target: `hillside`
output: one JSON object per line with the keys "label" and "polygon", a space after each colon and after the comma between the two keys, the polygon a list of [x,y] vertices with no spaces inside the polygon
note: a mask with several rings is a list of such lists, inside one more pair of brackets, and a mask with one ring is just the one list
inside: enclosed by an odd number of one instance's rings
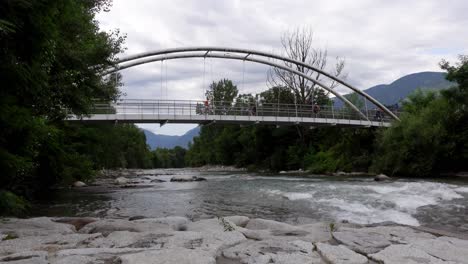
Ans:
{"label": "hillside", "polygon": [[180,146],[184,148],[188,148],[188,144],[192,141],[193,137],[197,136],[201,128],[197,127],[190,130],[182,136],[174,136],[154,134],[153,132],[143,129],[146,137],[146,141],[152,151],[157,148],[173,148],[176,146]]}
{"label": "hillside", "polygon": [[[445,73],[441,72],[421,72],[419,73],[409,74],[398,79],[390,84],[382,84],[374,86],[365,90],[364,91],[385,105],[391,105],[397,103],[417,89],[428,90],[441,90],[449,87],[453,84],[445,79]],[[334,104],[339,107],[344,104],[338,100]]]}

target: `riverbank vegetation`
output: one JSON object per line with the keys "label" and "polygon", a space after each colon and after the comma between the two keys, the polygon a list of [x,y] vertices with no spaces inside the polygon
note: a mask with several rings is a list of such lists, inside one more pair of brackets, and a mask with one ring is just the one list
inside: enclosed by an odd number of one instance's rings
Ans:
{"label": "riverbank vegetation", "polygon": [[110,78],[103,78],[99,73],[104,69],[114,65],[116,55],[122,51],[125,38],[117,31],[106,32],[100,31],[95,16],[99,12],[108,10],[111,3],[107,0],[75,1],[76,0],[48,1],[30,0],[32,1],[2,1],[0,5],[0,73],[2,85],[0,92],[0,214],[19,214],[27,209],[27,200],[46,194],[51,187],[74,180],[86,180],[102,167],[144,167],[151,163],[144,137],[140,131],[132,125],[87,125],[66,123],[62,121],[70,114],[87,115],[95,101],[109,102],[119,97],[120,75],[114,75]]}

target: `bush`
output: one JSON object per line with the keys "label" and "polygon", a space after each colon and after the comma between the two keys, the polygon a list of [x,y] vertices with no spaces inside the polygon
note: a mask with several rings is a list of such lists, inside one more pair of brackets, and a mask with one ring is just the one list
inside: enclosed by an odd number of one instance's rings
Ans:
{"label": "bush", "polygon": [[0,192],[0,215],[19,216],[24,215],[27,211],[29,209],[30,205],[24,198],[18,196],[11,192],[2,190]]}

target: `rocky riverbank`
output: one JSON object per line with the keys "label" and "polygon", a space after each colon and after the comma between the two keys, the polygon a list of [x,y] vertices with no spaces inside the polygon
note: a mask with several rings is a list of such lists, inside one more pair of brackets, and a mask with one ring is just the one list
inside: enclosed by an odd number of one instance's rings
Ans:
{"label": "rocky riverbank", "polygon": [[136,220],[85,218],[48,218],[44,217],[27,219],[6,218],[0,220],[0,263],[19,264],[39,263],[72,264],[100,263],[105,264],[174,263],[207,264],[262,263],[468,263],[468,241],[462,237],[457,238],[450,234],[445,234],[392,224],[372,226],[363,226],[344,223],[340,224],[319,223],[296,226],[270,220],[252,219],[241,215],[221,218],[207,219],[194,222],[184,217],[146,218]]}

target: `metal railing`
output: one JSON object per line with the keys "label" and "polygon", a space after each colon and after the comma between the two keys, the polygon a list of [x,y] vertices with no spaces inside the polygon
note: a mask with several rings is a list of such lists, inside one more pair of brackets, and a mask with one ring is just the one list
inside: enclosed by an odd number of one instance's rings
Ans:
{"label": "metal railing", "polygon": [[[366,119],[354,110],[343,107],[333,107],[329,105],[293,104],[256,103],[212,101],[180,100],[162,100],[140,99],[124,99],[110,104],[96,103],[90,115],[101,114],[138,114],[143,115],[147,114],[160,115],[194,116],[198,115],[227,116],[265,116],[288,117],[317,118],[355,120],[366,120],[380,122],[388,122],[393,121],[391,117],[381,110],[377,109],[362,109],[362,112],[366,115]],[[393,112],[398,116],[398,112]]]}

